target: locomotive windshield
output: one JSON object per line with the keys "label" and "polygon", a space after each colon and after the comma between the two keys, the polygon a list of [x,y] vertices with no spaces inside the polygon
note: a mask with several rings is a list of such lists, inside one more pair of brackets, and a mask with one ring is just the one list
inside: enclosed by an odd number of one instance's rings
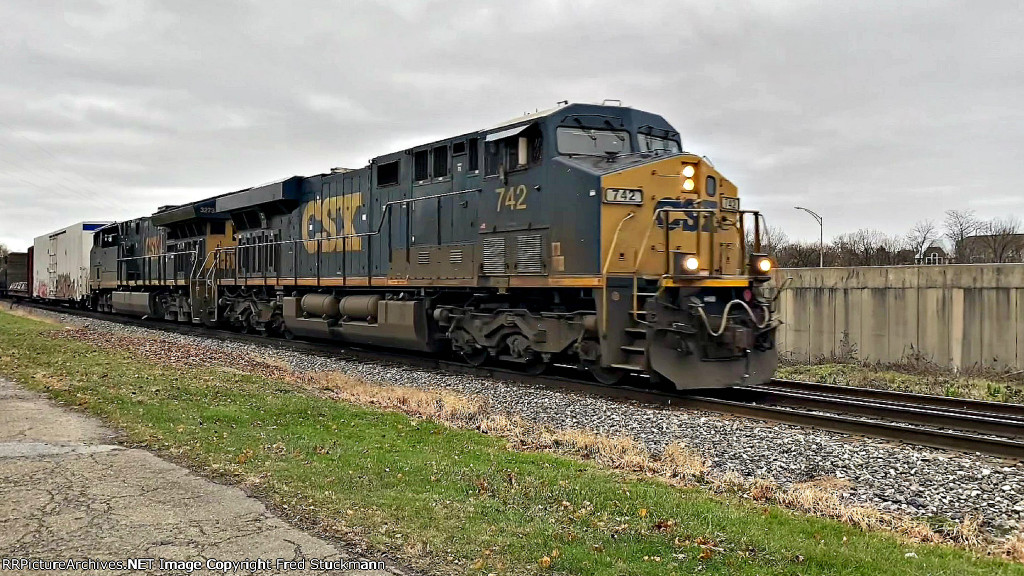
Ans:
{"label": "locomotive windshield", "polygon": [[638,136],[638,146],[640,152],[657,151],[680,152],[680,146],[678,142],[674,140],[659,137],[648,134],[639,133]]}
{"label": "locomotive windshield", "polygon": [[565,127],[559,127],[556,132],[558,150],[560,154],[573,155],[599,155],[603,156],[609,153],[622,153],[631,152],[630,132],[620,131]]}

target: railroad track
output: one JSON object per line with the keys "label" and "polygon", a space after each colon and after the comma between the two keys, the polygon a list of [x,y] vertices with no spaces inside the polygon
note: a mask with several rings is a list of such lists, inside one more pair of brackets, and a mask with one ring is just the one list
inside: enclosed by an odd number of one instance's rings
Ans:
{"label": "railroad track", "polygon": [[767,385],[696,391],[688,394],[651,390],[644,377],[634,377],[624,386],[607,386],[581,377],[572,367],[558,367],[540,376],[529,375],[501,367],[475,367],[454,360],[372,347],[340,347],[336,344],[282,340],[224,330],[215,330],[165,322],[116,316],[89,311],[32,303],[22,305],[78,316],[216,339],[240,341],[364,362],[386,362],[420,368],[514,381],[547,388],[599,396],[615,400],[715,412],[952,450],[987,453],[1006,458],[1024,459],[1024,406],[1018,405],[777,379]]}
{"label": "railroad track", "polygon": [[1024,459],[1024,406],[967,400],[878,390],[782,380],[774,380],[770,385],[739,387],[686,398],[686,405],[693,408],[711,410],[784,423],[826,429],[849,434],[869,436],[925,446],[969,452],[981,452],[1014,459]]}

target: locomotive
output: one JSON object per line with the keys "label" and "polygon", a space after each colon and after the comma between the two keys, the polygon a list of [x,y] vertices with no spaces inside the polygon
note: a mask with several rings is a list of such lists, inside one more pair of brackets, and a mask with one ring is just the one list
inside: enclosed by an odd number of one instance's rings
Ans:
{"label": "locomotive", "polygon": [[600,382],[613,385],[629,374],[648,374],[654,382],[680,390],[768,382],[777,366],[776,320],[766,287],[773,261],[760,250],[761,213],[741,208],[737,188],[706,159],[683,150],[679,133],[659,115],[617,105],[566,104],[494,126],[373,158],[366,167],[286,179],[178,206],[163,207],[152,215],[95,229],[89,261],[87,306],[102,311],[239,329],[273,335],[375,345],[457,356],[472,364],[498,363],[536,374],[553,364],[569,364],[589,371]]}

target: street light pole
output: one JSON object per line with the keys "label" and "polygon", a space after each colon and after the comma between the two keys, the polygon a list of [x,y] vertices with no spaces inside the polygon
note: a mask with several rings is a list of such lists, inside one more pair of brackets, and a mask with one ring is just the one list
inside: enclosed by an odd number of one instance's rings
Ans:
{"label": "street light pole", "polygon": [[811,215],[816,220],[819,225],[819,267],[823,267],[824,252],[823,235],[823,218],[815,212],[807,208],[797,206],[795,209],[804,211]]}

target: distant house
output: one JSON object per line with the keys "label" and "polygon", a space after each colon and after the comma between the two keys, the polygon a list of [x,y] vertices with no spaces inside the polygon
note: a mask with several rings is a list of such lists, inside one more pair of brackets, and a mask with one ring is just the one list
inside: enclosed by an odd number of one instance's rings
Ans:
{"label": "distant house", "polygon": [[1024,262],[1024,234],[980,234],[964,238],[957,246],[957,253],[962,254],[966,263],[1001,262],[1009,263]]}
{"label": "distant house", "polygon": [[902,249],[896,252],[894,264],[899,265],[906,265],[911,264],[915,262],[916,252],[912,249]]}
{"label": "distant house", "polygon": [[915,257],[915,263],[919,265],[937,265],[954,263],[955,259],[953,255],[948,254],[939,241],[932,241],[928,246],[918,253]]}

